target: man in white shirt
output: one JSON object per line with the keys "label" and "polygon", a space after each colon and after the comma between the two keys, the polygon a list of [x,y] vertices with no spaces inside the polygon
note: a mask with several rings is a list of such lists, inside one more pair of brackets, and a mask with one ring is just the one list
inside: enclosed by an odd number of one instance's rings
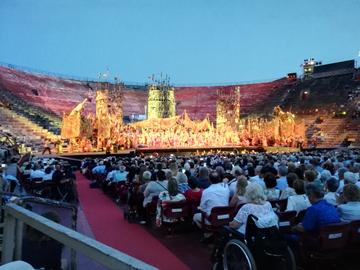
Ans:
{"label": "man in white shirt", "polygon": [[[212,172],[209,176],[211,184],[208,188],[203,191],[201,199],[199,208],[203,211],[210,216],[212,208],[216,207],[227,206],[229,205],[230,192],[227,184],[222,182],[220,177],[217,172]],[[199,228],[201,228],[201,213],[196,213],[193,218],[194,221]]]}
{"label": "man in white shirt", "polygon": [[262,166],[258,165],[255,169],[255,173],[256,175],[252,177],[249,178],[249,182],[253,183],[257,183],[259,185],[264,189],[266,188],[264,180],[262,174],[261,175]]}

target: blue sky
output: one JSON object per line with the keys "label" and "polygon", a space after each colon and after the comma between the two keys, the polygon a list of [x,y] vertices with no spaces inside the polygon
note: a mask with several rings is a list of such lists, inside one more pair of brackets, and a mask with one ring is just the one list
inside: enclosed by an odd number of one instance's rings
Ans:
{"label": "blue sky", "polygon": [[271,0],[66,0],[0,0],[0,61],[17,65],[58,73],[95,78],[99,72],[109,69],[112,76],[119,76],[125,82],[147,82],[150,74],[168,73],[173,84],[210,84],[251,81],[257,81],[280,78],[289,72],[300,72],[300,65],[305,58],[314,57],[324,63],[353,59],[359,60],[360,40],[360,0],[303,0],[299,1]]}

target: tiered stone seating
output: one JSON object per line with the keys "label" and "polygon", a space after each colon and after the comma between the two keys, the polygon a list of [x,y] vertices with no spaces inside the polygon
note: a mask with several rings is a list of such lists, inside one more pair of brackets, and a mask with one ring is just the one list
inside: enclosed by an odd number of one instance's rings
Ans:
{"label": "tiered stone seating", "polygon": [[24,116],[31,121],[52,132],[56,134],[60,134],[61,120],[57,115],[49,113],[41,108],[36,107],[26,102],[10,92],[4,89],[0,89],[0,100],[6,104],[10,104],[12,110],[13,110],[19,114]]}
{"label": "tiered stone seating", "polygon": [[41,127],[30,121],[26,118],[9,109],[4,107],[0,107],[0,130],[7,132],[14,136],[19,144],[24,144],[28,149],[34,153],[39,153],[42,151],[45,139],[49,139],[54,140],[58,139],[58,136],[51,132]]}

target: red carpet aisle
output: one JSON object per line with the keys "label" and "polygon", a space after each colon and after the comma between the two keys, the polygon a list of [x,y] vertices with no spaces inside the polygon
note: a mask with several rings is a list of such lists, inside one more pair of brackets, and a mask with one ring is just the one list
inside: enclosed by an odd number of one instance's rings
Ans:
{"label": "red carpet aisle", "polygon": [[107,197],[98,189],[89,189],[89,183],[91,183],[78,172],[76,173],[77,181],[77,188],[80,201],[83,207],[84,212],[89,222],[96,239],[97,240],[123,252],[139,259],[161,269],[189,269],[183,262],[174,255],[155,238],[148,233],[141,225],[133,224],[129,224],[123,217],[122,211]]}

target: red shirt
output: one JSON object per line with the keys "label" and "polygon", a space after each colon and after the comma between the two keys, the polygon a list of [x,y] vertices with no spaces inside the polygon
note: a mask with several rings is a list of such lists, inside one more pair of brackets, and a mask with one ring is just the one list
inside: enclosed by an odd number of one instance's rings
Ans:
{"label": "red shirt", "polygon": [[203,190],[203,189],[198,190],[200,191],[193,191],[192,189],[188,189],[184,194],[184,197],[185,195],[187,201],[196,203],[200,203],[201,198]]}

